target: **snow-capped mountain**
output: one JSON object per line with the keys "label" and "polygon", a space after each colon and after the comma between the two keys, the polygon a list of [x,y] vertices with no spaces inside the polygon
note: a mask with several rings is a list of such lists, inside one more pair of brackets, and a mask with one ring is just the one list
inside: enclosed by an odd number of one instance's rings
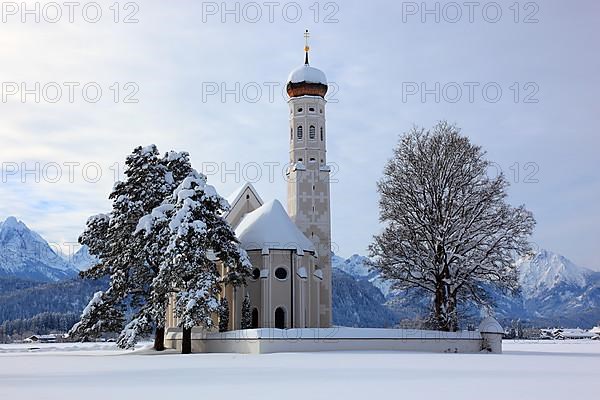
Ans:
{"label": "snow-capped mountain", "polygon": [[368,257],[357,255],[359,254],[353,254],[350,258],[346,259],[343,258],[334,254],[332,257],[332,266],[346,273],[355,277],[368,277],[374,273],[369,272],[368,261],[369,261]]}
{"label": "snow-capped mountain", "polygon": [[519,278],[524,297],[529,298],[534,298],[543,294],[548,291],[563,285],[573,286],[577,288],[584,288],[594,271],[578,266],[563,256],[546,250],[543,250],[532,256],[522,258],[517,261],[520,275]]}
{"label": "snow-capped mountain", "polygon": [[333,303],[333,319],[334,325],[357,327],[393,327],[396,323],[397,319],[393,312],[385,304],[386,300],[382,293],[366,279],[357,279],[349,274],[337,268],[333,268],[332,275]]}
{"label": "snow-capped mountain", "polygon": [[74,268],[80,271],[85,271],[98,262],[98,259],[90,254],[87,246],[82,246],[71,258],[69,261]]}
{"label": "snow-capped mountain", "polygon": [[0,223],[0,276],[6,276],[39,281],[57,281],[77,275],[76,269],[56,253],[40,235],[32,231],[22,222],[13,217],[8,217],[4,222]]}
{"label": "snow-capped mountain", "polygon": [[[535,255],[519,259],[517,263],[522,291],[520,296],[510,297],[490,290],[497,303],[496,312],[498,317],[505,321],[520,319],[539,326],[592,326],[600,320],[600,273],[578,266],[563,256],[547,250],[542,250]],[[405,294],[395,293],[390,290],[390,283],[381,280],[377,272],[370,272],[368,266],[368,257],[354,255],[347,259],[333,255],[332,266],[352,276],[357,280],[369,282],[383,293],[386,299],[386,304],[395,311],[399,319],[412,318],[426,312],[426,301],[419,304]]]}
{"label": "snow-capped mountain", "polygon": [[563,256],[546,250],[542,250],[533,256],[524,258],[518,261],[522,291],[522,302],[528,318],[541,324],[563,326],[585,326],[592,325],[600,319],[600,273],[578,266]]}
{"label": "snow-capped mountain", "polygon": [[385,305],[387,293],[380,289],[381,284],[386,285],[386,283],[381,281],[376,273],[369,271],[368,258],[355,254],[349,258],[345,259],[334,254],[332,260],[333,274],[332,278],[333,290],[333,317],[335,325],[359,327],[391,327],[396,324],[397,319],[393,312]]}
{"label": "snow-capped mountain", "polygon": [[[522,289],[522,296],[511,297],[489,290],[497,303],[496,314],[505,324],[517,318],[537,326],[591,327],[600,321],[600,273],[578,266],[564,257],[546,250],[517,261]],[[412,319],[425,314],[429,300],[416,301],[405,294],[390,291],[391,284],[381,279],[377,272],[370,271],[367,257],[355,254],[347,259],[334,255],[332,259],[333,273],[334,323],[341,325],[358,326],[392,326],[404,318]],[[0,224],[0,278],[44,282],[53,282],[75,277],[79,271],[91,267],[96,261],[85,246],[67,260],[58,255],[40,235],[32,231],[22,222],[12,216]]]}
{"label": "snow-capped mountain", "polygon": [[370,271],[368,263],[370,262],[368,257],[355,254],[347,259],[345,259],[334,254],[332,257],[332,267],[344,272],[356,278],[366,279],[382,292],[383,295],[387,298],[389,297],[391,288],[391,283],[383,280],[380,278],[378,273]]}

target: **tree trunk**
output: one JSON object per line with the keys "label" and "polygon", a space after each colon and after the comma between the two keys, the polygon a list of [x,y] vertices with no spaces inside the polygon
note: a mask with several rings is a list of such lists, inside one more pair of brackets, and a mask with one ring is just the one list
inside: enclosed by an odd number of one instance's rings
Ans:
{"label": "tree trunk", "polygon": [[458,327],[457,302],[456,295],[451,295],[447,300],[448,304],[447,307],[448,313],[447,318],[448,316],[448,323],[449,331],[453,332],[458,331]]}
{"label": "tree trunk", "polygon": [[446,331],[448,330],[444,316],[444,309],[445,299],[444,290],[442,285],[438,285],[436,289],[435,297],[434,302],[434,312],[433,321],[438,326],[434,327],[438,330]]}
{"label": "tree trunk", "polygon": [[155,331],[154,346],[154,350],[158,351],[162,351],[165,350],[164,341],[165,332],[165,328],[163,327],[157,327]]}
{"label": "tree trunk", "polygon": [[442,284],[438,286],[435,294],[434,305],[434,314],[433,319],[437,325],[436,329],[443,331],[449,331],[453,332],[458,330],[458,325],[456,305],[456,300],[455,296],[449,295],[445,286]]}
{"label": "tree trunk", "polygon": [[192,352],[191,349],[191,328],[183,328],[182,343],[182,354],[189,354]]}

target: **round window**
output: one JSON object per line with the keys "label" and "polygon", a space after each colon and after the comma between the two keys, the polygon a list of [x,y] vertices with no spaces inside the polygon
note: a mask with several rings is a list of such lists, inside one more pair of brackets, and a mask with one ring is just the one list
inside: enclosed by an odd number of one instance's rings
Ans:
{"label": "round window", "polygon": [[260,277],[260,272],[259,268],[255,268],[252,272],[252,278],[256,280],[257,279]]}
{"label": "round window", "polygon": [[275,270],[275,275],[277,279],[283,280],[287,278],[288,273],[286,269],[282,267],[280,267]]}

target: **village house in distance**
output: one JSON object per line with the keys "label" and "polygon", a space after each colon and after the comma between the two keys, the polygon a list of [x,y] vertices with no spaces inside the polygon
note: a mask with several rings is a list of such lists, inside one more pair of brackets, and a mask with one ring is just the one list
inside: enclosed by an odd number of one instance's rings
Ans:
{"label": "village house in distance", "polygon": [[[264,202],[254,187],[248,182],[227,198],[231,207],[225,217],[234,229],[243,249],[247,252],[253,268],[247,286],[238,288],[228,287],[223,291],[230,308],[228,332],[219,333],[193,329],[192,334],[192,348],[194,352],[221,352],[264,353],[284,351],[353,350],[398,350],[452,352],[478,352],[485,348],[495,352],[501,352],[502,327],[492,318],[487,318],[478,332],[444,332],[389,329],[332,328],[331,218],[330,199],[330,168],[327,164],[326,153],[327,134],[326,123],[326,95],[328,87],[325,73],[309,64],[308,30],[305,34],[304,64],[292,71],[288,77],[286,87],[289,98],[289,134],[284,136],[289,138],[289,167],[287,173],[287,213],[278,199]],[[170,304],[166,324],[165,346],[169,348],[181,348],[182,331]],[[242,329],[242,303],[247,295],[250,302],[252,329]]]}

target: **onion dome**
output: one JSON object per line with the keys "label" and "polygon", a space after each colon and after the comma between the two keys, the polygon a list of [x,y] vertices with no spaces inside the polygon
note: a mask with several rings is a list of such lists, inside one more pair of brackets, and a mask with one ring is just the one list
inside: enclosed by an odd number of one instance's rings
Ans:
{"label": "onion dome", "polygon": [[286,89],[288,94],[290,97],[311,96],[317,96],[324,97],[328,89],[326,76],[325,76],[324,72],[314,67],[310,66],[309,61],[309,51],[308,40],[309,34],[307,29],[305,33],[306,44],[304,49],[305,51],[305,61],[303,65],[293,70],[288,77]]}

